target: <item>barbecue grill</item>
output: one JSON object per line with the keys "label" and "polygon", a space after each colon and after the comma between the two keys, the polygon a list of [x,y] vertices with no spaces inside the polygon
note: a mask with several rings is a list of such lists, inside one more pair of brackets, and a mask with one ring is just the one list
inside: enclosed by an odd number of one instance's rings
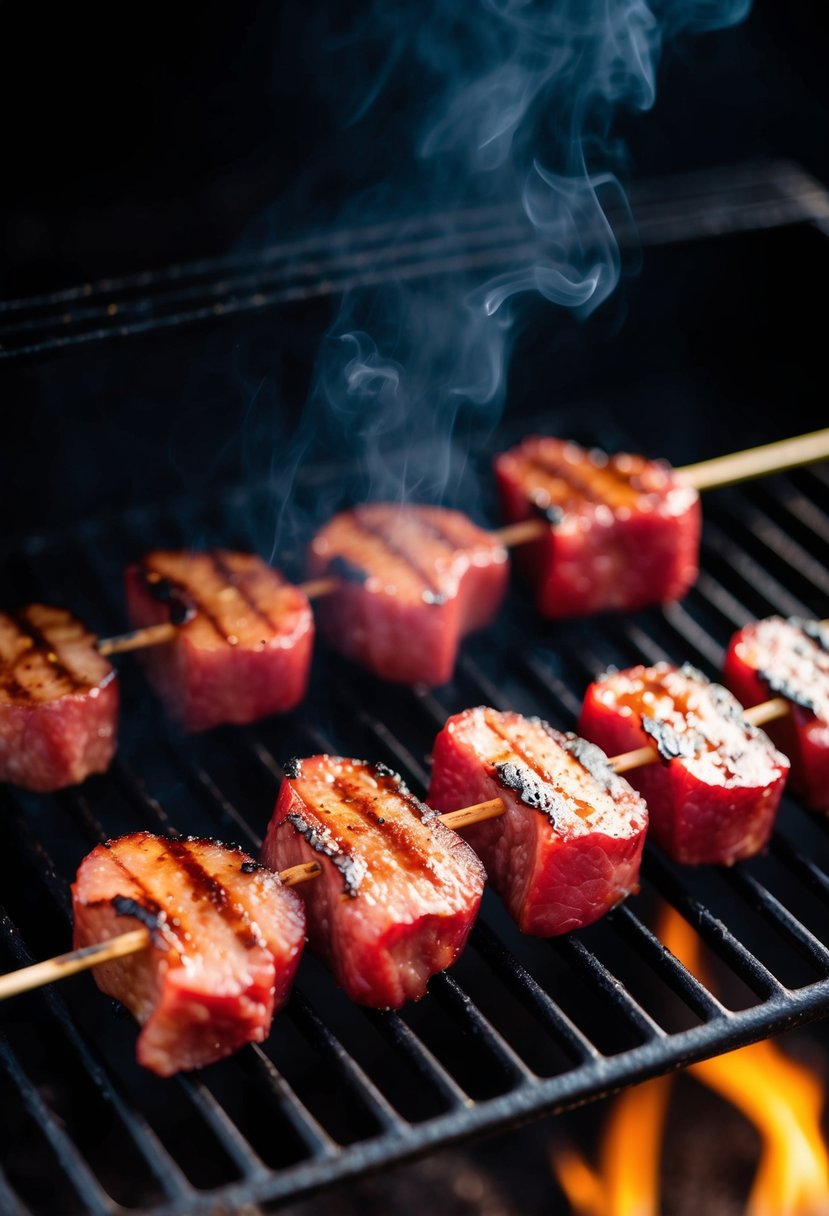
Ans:
{"label": "barbecue grill", "polygon": [[[304,957],[295,991],[267,1041],[197,1074],[161,1082],[134,1063],[135,1028],[84,976],[0,1006],[1,1209],[8,1213],[136,1211],[159,1216],[223,1212],[295,1198],[447,1145],[557,1111],[829,1013],[829,947],[823,941],[829,886],[829,823],[786,796],[769,854],[728,872],[682,869],[648,846],[641,893],[590,929],[549,942],[521,937],[490,892],[460,963],[432,981],[426,999],[395,1014],[350,1006],[315,959]],[[80,858],[99,840],[134,829],[211,834],[255,852],[269,818],[285,757],[326,750],[384,760],[422,794],[432,739],[448,715],[476,702],[542,715],[560,729],[572,729],[585,685],[609,665],[688,660],[716,679],[730,632],[752,618],[773,613],[818,617],[829,612],[828,470],[816,467],[705,494],[701,576],[684,602],[659,610],[551,626],[534,618],[529,595],[517,582],[495,627],[465,643],[453,683],[434,691],[385,686],[318,645],[309,698],[288,717],[185,739],[163,720],[136,663],[122,660],[123,723],[118,757],[109,773],[55,796],[2,789],[2,967],[9,970],[68,948],[70,882]],[[45,366],[74,384],[98,357],[111,369],[135,351],[204,352],[230,327],[301,324],[307,302],[383,276],[448,274],[461,263],[496,268],[524,238],[499,231],[497,215],[469,213],[459,248],[435,247],[437,223],[426,218],[404,254],[384,255],[384,231],[321,234],[256,255],[186,266],[5,305],[1,317],[5,359],[15,389],[25,395]],[[680,364],[668,375],[656,349],[671,328],[646,332],[633,304],[628,342],[652,350],[658,374],[596,400],[550,407],[538,396],[542,354],[497,434],[458,462],[457,504],[469,493],[482,523],[498,519],[486,487],[491,453],[536,428],[615,450],[629,448],[682,463],[810,428],[808,368],[784,411],[750,397],[759,382],[775,393],[790,351],[757,348],[754,368],[744,362],[758,314],[735,327],[730,365],[715,312],[689,336],[688,367],[697,341],[711,351],[709,400]],[[104,636],[122,630],[121,574],[126,561],[153,547],[214,543],[269,552],[274,487],[266,480],[142,502],[7,541],[1,551],[3,603],[37,598],[69,605]],[[643,245],[666,249],[647,260],[667,299],[683,266],[687,314],[694,309],[706,259],[746,272],[734,292],[753,293],[797,248],[827,257],[829,193],[793,165],[762,165],[640,186],[633,201]],[[693,923],[716,958],[716,983],[709,990],[662,947],[651,926],[662,899]],[[301,469],[293,493],[303,502],[336,483],[347,500],[350,470],[335,460]],[[278,558],[289,575],[301,576],[297,547]]]}

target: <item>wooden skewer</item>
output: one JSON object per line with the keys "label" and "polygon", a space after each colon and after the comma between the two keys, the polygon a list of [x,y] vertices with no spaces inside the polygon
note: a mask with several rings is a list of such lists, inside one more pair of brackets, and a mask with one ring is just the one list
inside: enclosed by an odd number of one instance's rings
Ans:
{"label": "wooden skewer", "polygon": [[[699,490],[730,485],[745,480],[815,462],[829,457],[829,428],[815,432],[712,459],[675,470],[687,482]],[[98,651],[106,656],[133,651],[174,641],[179,628],[171,623],[163,623],[98,641]],[[541,517],[521,521],[494,531],[492,535],[503,547],[510,548],[531,542],[545,536],[550,526]],[[312,600],[331,594],[342,585],[336,578],[326,577],[300,584],[300,589]]]}
{"label": "wooden skewer", "polygon": [[[150,945],[150,933],[144,928],[127,932],[109,940],[55,957],[0,977],[0,1001],[113,960],[140,952]],[[438,819],[448,827],[457,830],[501,816],[507,808],[502,799],[496,798],[481,803],[438,815]],[[659,760],[658,752],[650,745],[610,758],[610,765],[618,774]],[[756,726],[786,715],[789,709],[788,702],[778,697],[747,709],[743,717]],[[319,863],[312,861],[294,866],[280,872],[279,877],[284,886],[293,886],[317,878],[322,869]]]}

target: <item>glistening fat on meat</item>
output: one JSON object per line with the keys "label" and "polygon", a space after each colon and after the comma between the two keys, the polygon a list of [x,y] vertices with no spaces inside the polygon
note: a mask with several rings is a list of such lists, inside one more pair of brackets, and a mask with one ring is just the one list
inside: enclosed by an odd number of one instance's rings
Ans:
{"label": "glistening fat on meat", "polygon": [[829,813],[829,630],[819,622],[773,617],[746,625],[732,637],[727,653],[724,668],[724,682],[744,706],[757,704],[773,696],[784,697],[789,703],[789,713],[764,726],[771,738],[791,761],[791,786],[814,809]]}
{"label": "glistening fat on meat", "polygon": [[689,864],[731,864],[759,853],[769,839],[790,765],[764,733],[744,720],[742,707],[730,693],[688,665],[678,668],[665,662],[650,667],[640,666],[608,675],[588,686],[579,721],[579,731],[612,755],[647,746],[655,747],[659,760],[632,769],[628,778],[647,800],[652,834],[662,849],[677,861]]}
{"label": "glistening fat on meat", "polygon": [[303,948],[305,924],[302,903],[292,891],[245,853],[210,840],[171,840],[141,831],[98,846],[82,861],[73,887],[74,945],[78,948],[101,942],[144,924],[151,932],[150,948],[95,968],[95,980],[104,991],[124,1004],[142,1025],[137,1048],[139,1063],[163,1076],[206,1065],[268,1035],[273,1014],[287,998]]}
{"label": "glistening fat on meat", "polygon": [[141,655],[150,680],[171,713],[190,732],[200,731],[226,723],[246,723],[294,708],[305,696],[313,648],[314,622],[308,598],[256,555],[214,549],[209,553],[154,551],[126,571],[127,612],[135,629],[172,621],[179,626],[175,641],[148,649]]}
{"label": "glistening fat on meat", "polygon": [[701,521],[699,495],[664,463],[625,453],[611,456],[551,437],[532,436],[495,459],[495,470],[504,516],[510,523],[535,517],[547,519],[548,531],[538,540],[518,548],[517,562],[535,588],[538,610],[544,617],[569,618],[610,610],[628,611],[683,596],[696,579]]}
{"label": "glistening fat on meat", "polygon": [[592,923],[636,889],[647,823],[647,807],[627,782],[612,771],[603,752],[571,734],[560,733],[541,720],[479,706],[451,717],[435,741],[428,803],[443,812],[500,797],[507,807],[504,816],[464,829],[464,836],[482,859],[491,882],[522,931],[539,936],[558,935]]}
{"label": "glistening fat on meat", "polygon": [[398,776],[382,765],[319,754],[289,764],[261,854],[266,865],[277,870],[316,859],[323,869],[320,877],[297,888],[306,904],[309,944],[327,962],[345,993],[358,1003],[378,1008],[395,1008],[424,996],[430,976],[450,966],[464,947],[481,901],[485,878],[482,865],[467,844],[409,792]]}
{"label": "glistening fat on meat", "polygon": [[117,740],[119,694],[116,674],[110,663],[96,650],[96,638],[68,611],[35,603],[16,612],[0,612],[0,779],[37,791],[52,791],[83,781],[88,775],[105,771],[114,756]]}
{"label": "glistening fat on meat", "polygon": [[319,627],[331,645],[384,679],[411,684],[441,685],[451,679],[461,638],[494,620],[505,592],[509,575],[507,553],[494,536],[480,528],[460,512],[435,507],[372,503],[338,514],[316,535],[309,550],[310,577],[333,575],[342,583],[338,591],[321,599],[318,606]]}

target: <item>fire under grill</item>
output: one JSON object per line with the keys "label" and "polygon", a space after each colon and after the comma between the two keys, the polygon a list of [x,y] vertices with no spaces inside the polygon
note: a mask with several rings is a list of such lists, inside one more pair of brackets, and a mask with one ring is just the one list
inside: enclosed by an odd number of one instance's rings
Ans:
{"label": "fire under grill", "polygon": [[[433,978],[427,998],[396,1013],[376,1013],[350,1005],[318,962],[306,954],[289,1005],[275,1020],[271,1038],[199,1073],[162,1082],[134,1063],[135,1027],[84,975],[0,1006],[0,1107],[3,1127],[0,1209],[7,1213],[139,1211],[161,1216],[220,1212],[288,1200],[447,1145],[583,1102],[829,1013],[829,947],[824,943],[829,887],[829,823],[786,795],[768,854],[728,871],[678,867],[648,845],[641,892],[589,930],[551,941],[522,937],[489,891],[467,950],[450,973]],[[768,614],[826,617],[829,598],[829,475],[823,466],[706,494],[700,577],[683,603],[630,616],[551,625],[536,619],[528,594],[516,580],[496,626],[465,643],[453,683],[432,692],[383,685],[317,644],[310,694],[300,710],[284,718],[187,738],[169,728],[133,659],[121,660],[122,726],[118,758],[108,774],[58,796],[0,789],[2,970],[66,950],[70,924],[69,883],[82,856],[101,839],[134,830],[208,834],[256,851],[273,808],[284,758],[325,750],[385,761],[422,795],[432,741],[448,715],[478,702],[540,715],[560,729],[572,729],[587,682],[611,665],[687,660],[717,679],[729,634],[748,620]],[[39,534],[1,554],[3,603],[40,599],[69,606],[105,636],[124,629],[121,580],[124,563],[150,548],[205,544],[261,549],[260,520],[273,514],[269,484],[138,508]],[[511,420],[466,465],[471,483],[488,486],[490,453],[532,429],[554,429],[585,444],[659,454],[633,411],[622,425],[613,404]],[[813,223],[826,214],[826,195],[795,170],[766,170],[764,209],[734,207],[734,229],[768,225],[773,193],[789,224]],[[708,989],[662,947],[652,928],[664,900],[697,929],[713,956],[716,982]],[[706,236],[706,215],[722,214],[722,194],[700,190],[676,241]],[[737,414],[720,451],[770,439],[760,418]],[[341,468],[306,468],[295,488],[299,497],[339,478]],[[297,553],[278,558],[288,575],[302,577]],[[484,494],[478,518],[496,524],[495,506]]]}

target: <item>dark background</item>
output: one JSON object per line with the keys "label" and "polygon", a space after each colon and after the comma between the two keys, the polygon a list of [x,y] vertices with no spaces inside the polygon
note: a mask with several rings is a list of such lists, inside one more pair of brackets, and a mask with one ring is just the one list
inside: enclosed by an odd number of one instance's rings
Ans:
{"label": "dark background", "polygon": [[[76,6],[6,5],[2,14],[3,298],[261,244],[292,228],[335,221],[343,206],[400,154],[396,110],[419,84],[401,73],[386,102],[358,128],[343,131],[336,75],[349,79],[348,35],[354,6],[342,0],[327,4],[215,4],[85,10]],[[218,483],[266,475],[300,411],[319,340],[331,320],[334,301],[233,322],[0,364],[5,426],[0,448],[0,478],[6,501],[0,534],[12,535],[178,491],[203,492]],[[778,427],[789,432],[820,402],[815,382],[802,369],[801,353],[819,329],[800,307],[814,253],[809,243],[731,241],[727,249],[647,251],[641,275],[627,281],[587,327],[541,305],[523,343],[528,350],[542,347],[554,370],[547,399],[536,397],[542,362],[526,384],[515,370],[510,409],[531,409],[651,383],[688,368],[671,424],[656,410],[654,441],[672,459],[695,459],[724,448],[716,430],[691,435],[682,420],[697,399],[692,378],[717,386],[708,406],[716,416],[736,379],[745,404],[783,392],[791,399]],[[644,178],[770,156],[795,159],[824,182],[829,181],[827,45],[818,0],[759,1],[742,27],[681,40],[664,51],[654,111],[620,117],[618,128],[630,148],[630,177]],[[750,366],[758,342],[781,346],[771,369]],[[763,300],[772,300],[771,313],[757,313]],[[340,39],[342,52],[319,51]],[[801,385],[790,383],[799,361]]]}

